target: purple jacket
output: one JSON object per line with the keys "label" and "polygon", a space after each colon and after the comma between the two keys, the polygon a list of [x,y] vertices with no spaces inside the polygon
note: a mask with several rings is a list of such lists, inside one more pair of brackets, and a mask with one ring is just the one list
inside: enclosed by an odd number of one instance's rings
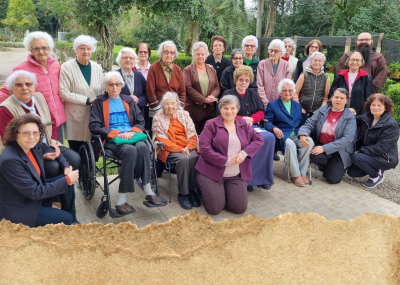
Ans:
{"label": "purple jacket", "polygon": [[[199,158],[195,168],[203,175],[217,182],[222,180],[225,169],[225,165],[228,159],[227,153],[228,153],[229,134],[223,123],[224,122],[221,116],[207,121],[201,134],[199,140],[199,144],[201,156]],[[248,181],[252,179],[252,173],[251,158],[260,150],[263,145],[263,141],[262,136],[246,123],[244,119],[236,117],[235,121],[237,134],[242,145],[242,149],[249,155],[239,166],[241,177],[243,181]]]}

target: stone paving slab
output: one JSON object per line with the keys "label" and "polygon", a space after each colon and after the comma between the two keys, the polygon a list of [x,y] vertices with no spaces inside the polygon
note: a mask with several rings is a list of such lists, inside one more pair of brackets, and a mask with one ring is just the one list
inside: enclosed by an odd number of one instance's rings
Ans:
{"label": "stone paving slab", "polygon": [[[393,216],[400,216],[400,205],[380,197],[344,182],[336,185],[329,185],[321,176],[320,172],[312,170],[313,175],[312,184],[305,187],[299,187],[287,182],[287,173],[283,172],[284,162],[274,162],[274,174],[275,184],[269,191],[259,188],[254,192],[248,194],[248,207],[245,213],[238,215],[225,210],[218,215],[208,215],[203,206],[193,209],[201,215],[207,215],[214,221],[221,221],[225,219],[233,219],[252,215],[269,219],[288,212],[297,213],[315,212],[331,220],[338,219],[348,221],[369,212],[380,214],[388,213]],[[113,223],[130,222],[141,228],[155,222],[163,223],[178,215],[182,216],[192,212],[181,208],[177,200],[177,183],[176,176],[172,174],[172,196],[171,203],[163,207],[149,208],[143,205],[145,194],[137,185],[135,193],[127,194],[127,202],[135,208],[136,212],[121,218],[113,219],[108,215],[101,219],[97,218],[95,213],[103,193],[98,187],[94,198],[90,201],[86,201],[77,189],[76,192],[76,200],[77,218],[82,223],[100,223],[104,224]],[[169,195],[168,184],[168,175],[164,173],[159,180],[161,195],[167,199]],[[114,208],[120,181],[115,181],[111,186],[111,201]]]}

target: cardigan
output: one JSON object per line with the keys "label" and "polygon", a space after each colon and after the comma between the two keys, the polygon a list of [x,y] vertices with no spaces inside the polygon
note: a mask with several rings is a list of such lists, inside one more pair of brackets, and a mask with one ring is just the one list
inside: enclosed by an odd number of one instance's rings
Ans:
{"label": "cardigan", "polygon": [[211,54],[206,58],[205,63],[208,64],[212,65],[214,69],[215,69],[217,74],[218,82],[220,82],[220,80],[222,73],[227,67],[231,65],[231,61],[225,57],[223,55],[220,63],[216,63],[213,54]]}
{"label": "cardigan", "polygon": [[[291,55],[289,57],[288,63],[289,63],[292,75],[292,79],[293,78],[295,70],[296,70],[296,68],[298,60],[297,58]],[[283,59],[283,56],[282,57]]]}
{"label": "cardigan", "polygon": [[[234,75],[235,67],[232,65],[230,65],[223,71],[221,77],[220,82],[221,94],[227,90],[230,89],[235,88],[236,86],[234,82],[234,78],[233,73]],[[253,82],[250,84],[248,88],[253,88],[253,89],[257,88],[257,84],[255,78],[254,78]]]}
{"label": "cardigan", "polygon": [[289,63],[285,60],[279,59],[277,70],[274,76],[272,62],[269,58],[261,61],[258,66],[258,75],[257,79],[258,93],[265,108],[269,101],[275,100],[279,98],[278,84],[282,79],[287,78],[291,79],[292,76]]}
{"label": "cardigan", "polygon": [[[304,66],[303,67],[304,62],[309,58],[307,56],[298,60],[297,63],[295,72],[293,76],[293,81],[296,83],[301,74],[302,72],[303,74]],[[327,72],[326,63],[324,63],[323,70],[325,73]]]}
{"label": "cardigan", "polygon": [[[363,108],[365,102],[368,98],[373,92],[373,84],[371,75],[360,69],[356,78],[353,85],[350,98],[350,107],[354,109],[357,114],[362,114],[366,112]],[[328,98],[330,99],[333,95],[334,91],[338,88],[344,88],[348,91],[349,90],[348,69],[346,69],[335,76],[333,83],[332,83]]]}
{"label": "cardigan", "polygon": [[166,78],[160,60],[151,65],[148,74],[146,85],[146,93],[147,99],[149,103],[149,107],[152,108],[159,106],[161,100],[164,94],[169,91],[177,93],[182,107],[185,107],[186,94],[184,81],[183,74],[179,66],[173,63],[173,69],[169,83],[168,83]]}
{"label": "cardigan", "polygon": [[[184,69],[184,77],[186,93],[186,102],[184,110],[188,111],[193,121],[197,122],[214,117],[214,103],[210,104],[205,103],[206,98],[202,93],[199,81],[198,71],[195,62]],[[209,79],[208,96],[213,96],[216,98],[218,98],[220,94],[220,89],[217,76],[216,70],[206,64],[206,70]],[[206,106],[206,108],[203,107],[204,103]]]}
{"label": "cardigan", "polygon": [[104,77],[102,69],[100,65],[93,61],[90,61],[91,65],[91,83],[89,87],[81,71],[75,58],[64,63],[61,67],[59,95],[65,102],[65,111],[67,120],[66,125],[66,131],[65,138],[68,140],[85,141],[90,139],[91,135],[88,127],[89,123],[90,110],[90,106],[86,105],[87,99],[102,94],[104,89],[103,82]]}
{"label": "cardigan", "polygon": [[[147,105],[146,88],[146,80],[141,72],[133,70],[134,76],[134,94],[137,98],[138,96],[139,101],[138,105],[142,112],[143,112],[143,107]],[[128,95],[132,95],[127,85],[125,84],[120,93],[123,94]],[[122,73],[121,68],[117,70],[116,71],[120,72],[122,77]]]}
{"label": "cardigan", "polygon": [[[66,117],[64,109],[64,104],[59,95],[59,84],[60,66],[54,58],[50,57],[48,58],[47,67],[47,73],[43,66],[36,62],[30,53],[27,60],[21,63],[14,68],[12,72],[19,70],[24,70],[35,74],[38,85],[35,91],[41,93],[44,97],[51,112],[55,119],[55,123],[57,127],[66,122]],[[7,88],[7,83],[6,81],[0,89],[0,103],[7,99],[11,94]]]}
{"label": "cardigan", "polygon": [[[215,118],[207,121],[199,139],[200,152],[201,154],[195,167],[197,171],[208,178],[218,182],[222,181],[226,166],[225,165],[228,159],[227,152],[228,154],[229,134],[224,125],[222,116]],[[247,157],[245,159],[239,166],[241,178],[244,181],[248,181],[252,179],[252,171],[251,158],[254,157],[264,144],[261,134],[255,131],[252,127],[248,125],[244,119],[237,117],[235,119],[236,132],[241,143],[241,149],[247,153]]]}

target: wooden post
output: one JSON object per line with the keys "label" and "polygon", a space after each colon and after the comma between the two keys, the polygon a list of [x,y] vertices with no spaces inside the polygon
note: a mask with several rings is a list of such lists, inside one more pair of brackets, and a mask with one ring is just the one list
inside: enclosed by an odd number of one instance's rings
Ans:
{"label": "wooden post", "polygon": [[347,36],[346,41],[345,49],[344,53],[349,52],[351,47],[351,39],[352,38],[348,37]]}
{"label": "wooden post", "polygon": [[381,53],[382,44],[383,36],[384,38],[384,33],[379,33],[379,37],[376,50],[377,53]]}
{"label": "wooden post", "polygon": [[[296,55],[296,48],[293,48],[292,52],[292,56],[295,57]],[[297,35],[294,35],[294,42],[297,47]]]}

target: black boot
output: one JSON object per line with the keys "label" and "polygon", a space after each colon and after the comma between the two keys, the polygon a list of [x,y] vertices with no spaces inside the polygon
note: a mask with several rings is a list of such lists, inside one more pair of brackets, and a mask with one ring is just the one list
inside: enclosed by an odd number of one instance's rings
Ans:
{"label": "black boot", "polygon": [[188,210],[193,208],[193,206],[190,198],[190,194],[182,195],[184,194],[178,194],[178,201],[183,209],[184,209]]}
{"label": "black boot", "polygon": [[247,190],[248,192],[252,192],[256,191],[257,187],[254,185],[250,186],[247,186]]}
{"label": "black boot", "polygon": [[201,202],[196,191],[194,190],[190,190],[192,191],[189,191],[190,200],[192,204],[193,207],[199,207],[201,206]]}

